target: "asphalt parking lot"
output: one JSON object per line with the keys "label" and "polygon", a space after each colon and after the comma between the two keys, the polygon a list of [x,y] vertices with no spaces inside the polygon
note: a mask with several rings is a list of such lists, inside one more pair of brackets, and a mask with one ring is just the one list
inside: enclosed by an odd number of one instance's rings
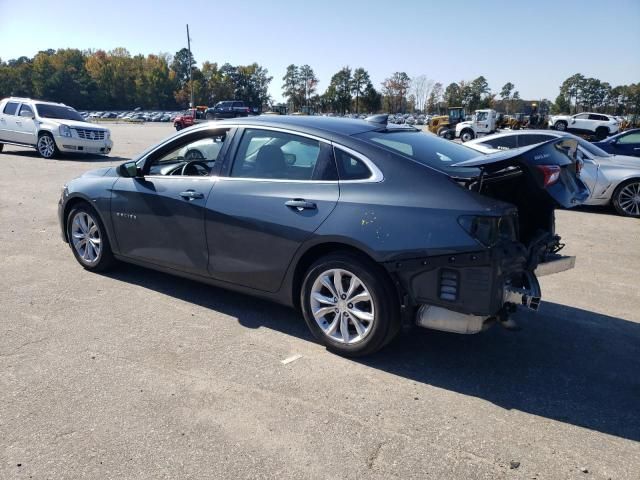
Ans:
{"label": "asphalt parking lot", "polygon": [[480,335],[464,336],[416,329],[374,356],[360,360],[341,359],[314,343],[299,314],[252,298],[124,264],[103,276],[83,271],[61,239],[56,216],[57,200],[65,181],[89,169],[121,162],[174,131],[170,124],[111,125],[115,145],[110,158],[82,157],[45,161],[32,151],[6,146],[0,158],[0,326],[0,479],[128,478],[133,479],[273,478],[596,479],[640,479],[640,222],[599,209],[557,212],[557,230],[567,243],[566,252],[578,256],[576,269],[541,279],[544,301],[539,314],[519,314],[520,331],[512,332],[496,327]]}

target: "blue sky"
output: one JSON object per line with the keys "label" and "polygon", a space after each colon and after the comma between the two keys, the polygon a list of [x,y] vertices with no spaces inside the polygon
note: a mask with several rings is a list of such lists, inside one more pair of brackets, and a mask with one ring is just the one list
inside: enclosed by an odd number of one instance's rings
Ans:
{"label": "blue sky", "polygon": [[424,0],[369,1],[327,0],[318,2],[282,0],[188,1],[110,0],[103,2],[0,0],[0,58],[5,60],[23,55],[31,56],[41,49],[71,47],[86,49],[125,47],[133,54],[167,52],[173,54],[186,44],[185,24],[190,24],[193,53],[199,64],[205,60],[238,64],[257,62],[266,67],[274,78],[269,91],[276,100],[281,98],[281,79],[289,63],[311,65],[320,79],[319,92],[324,91],[332,74],[345,65],[367,68],[376,87],[394,71],[405,71],[411,76],[424,75],[443,84],[484,75],[493,91],[499,91],[504,83],[511,80],[525,99],[556,98],[560,82],[577,71],[617,85],[640,82],[640,0],[595,1],[591,0],[430,1]]}

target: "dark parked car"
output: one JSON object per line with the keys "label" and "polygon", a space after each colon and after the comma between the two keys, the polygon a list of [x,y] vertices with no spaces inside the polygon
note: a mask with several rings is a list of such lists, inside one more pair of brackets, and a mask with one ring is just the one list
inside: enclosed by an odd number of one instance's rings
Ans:
{"label": "dark parked car", "polygon": [[58,207],[63,236],[78,262],[87,270],[103,270],[119,259],[279,302],[300,309],[312,333],[331,350],[347,355],[371,354],[392,340],[403,323],[462,333],[478,333],[496,320],[504,322],[519,305],[537,309],[541,294],[536,276],[572,268],[574,258],[557,255],[562,246],[554,226],[554,207],[579,205],[589,193],[577,176],[574,140],[555,139],[534,147],[487,155],[412,128],[388,127],[385,116],[367,121],[309,116],[294,117],[268,116],[201,124],[180,132],[120,166],[93,170],[65,185]]}
{"label": "dark parked car", "polygon": [[640,157],[640,129],[631,129],[623,132],[599,142],[594,143],[599,147],[606,152],[616,155],[623,155]]}
{"label": "dark parked car", "polygon": [[248,116],[251,111],[250,107],[246,106],[243,101],[233,100],[235,101],[222,101],[217,103],[214,107],[207,109],[206,114],[206,119],[222,119],[242,117]]}

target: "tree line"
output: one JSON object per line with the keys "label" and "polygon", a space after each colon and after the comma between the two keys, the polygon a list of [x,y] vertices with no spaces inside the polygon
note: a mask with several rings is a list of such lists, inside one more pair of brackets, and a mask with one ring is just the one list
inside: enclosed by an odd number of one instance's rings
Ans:
{"label": "tree line", "polygon": [[[192,86],[194,95],[194,103],[198,105],[209,105],[221,100],[236,99],[243,100],[249,105],[259,106],[269,102],[268,87],[272,79],[268,74],[268,70],[256,63],[234,66],[228,63],[220,65],[206,61],[199,68],[187,49],[180,50],[173,56],[168,54],[132,55],[124,47],[108,51],[83,51],[76,49],[42,50],[31,58],[25,56],[7,61],[0,60],[0,98],[8,96],[23,96],[65,103],[79,109],[131,109],[137,107],[156,110],[169,110],[188,107]],[[191,79],[188,71],[192,66]]]}
{"label": "tree line", "polygon": [[[241,66],[204,61],[200,67],[185,47],[173,55],[166,54],[132,55],[123,47],[109,51],[66,49],[40,51],[33,58],[23,57],[0,62],[0,98],[8,96],[26,96],[66,103],[80,109],[131,109],[135,107],[157,110],[169,110],[188,107],[192,90],[195,105],[212,105],[221,100],[238,99],[255,108],[269,109],[274,104],[268,92],[273,79],[266,68],[256,63]],[[497,92],[493,92],[484,76],[450,83],[446,86],[423,75],[411,77],[405,72],[396,72],[384,79],[377,90],[365,68],[344,66],[332,76],[324,93],[317,92],[319,80],[311,66],[290,64],[282,78],[282,93],[291,111],[303,111],[349,113],[399,112],[444,113],[449,107],[462,106],[469,112],[482,108],[493,108],[510,114],[530,109],[531,101],[522,100],[513,83],[508,82]],[[640,114],[640,83],[615,86],[603,81],[576,73],[561,83],[555,103],[543,98],[534,101],[554,113],[575,113],[586,110],[619,115]]]}

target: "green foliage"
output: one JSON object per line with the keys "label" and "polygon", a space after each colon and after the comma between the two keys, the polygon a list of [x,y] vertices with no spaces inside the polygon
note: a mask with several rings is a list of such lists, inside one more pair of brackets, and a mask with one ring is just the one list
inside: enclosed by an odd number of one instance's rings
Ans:
{"label": "green foliage", "polygon": [[383,104],[383,108],[391,113],[404,112],[407,108],[407,93],[411,85],[411,78],[404,72],[395,72],[392,76],[386,79],[382,82]]}
{"label": "green foliage", "polygon": [[[256,63],[245,66],[234,66],[226,64],[219,68],[215,63],[205,62],[201,71],[187,49],[181,49],[172,59],[168,54],[131,56],[127,49],[117,48],[111,51],[82,51],[75,49],[48,50],[39,52],[31,59],[23,57],[5,62],[0,61],[0,98],[7,96],[26,96],[66,103],[80,109],[130,109],[136,107],[161,110],[187,106],[190,100],[191,87],[193,87],[195,103],[208,105],[221,100],[236,99],[245,101],[248,105],[259,107],[269,101],[268,86],[272,79],[267,70]],[[192,67],[192,83],[189,83],[189,71]]]}
{"label": "green foliage", "polygon": [[360,67],[354,70],[351,84],[351,94],[355,96],[355,112],[359,114],[360,108],[360,97],[364,95],[368,86],[371,85],[370,78],[368,72],[364,68]]}
{"label": "green foliage", "polygon": [[330,107],[332,110],[337,111],[343,114],[349,110],[352,98],[352,70],[347,66],[346,66],[332,76],[329,86],[324,94],[326,105]]}

